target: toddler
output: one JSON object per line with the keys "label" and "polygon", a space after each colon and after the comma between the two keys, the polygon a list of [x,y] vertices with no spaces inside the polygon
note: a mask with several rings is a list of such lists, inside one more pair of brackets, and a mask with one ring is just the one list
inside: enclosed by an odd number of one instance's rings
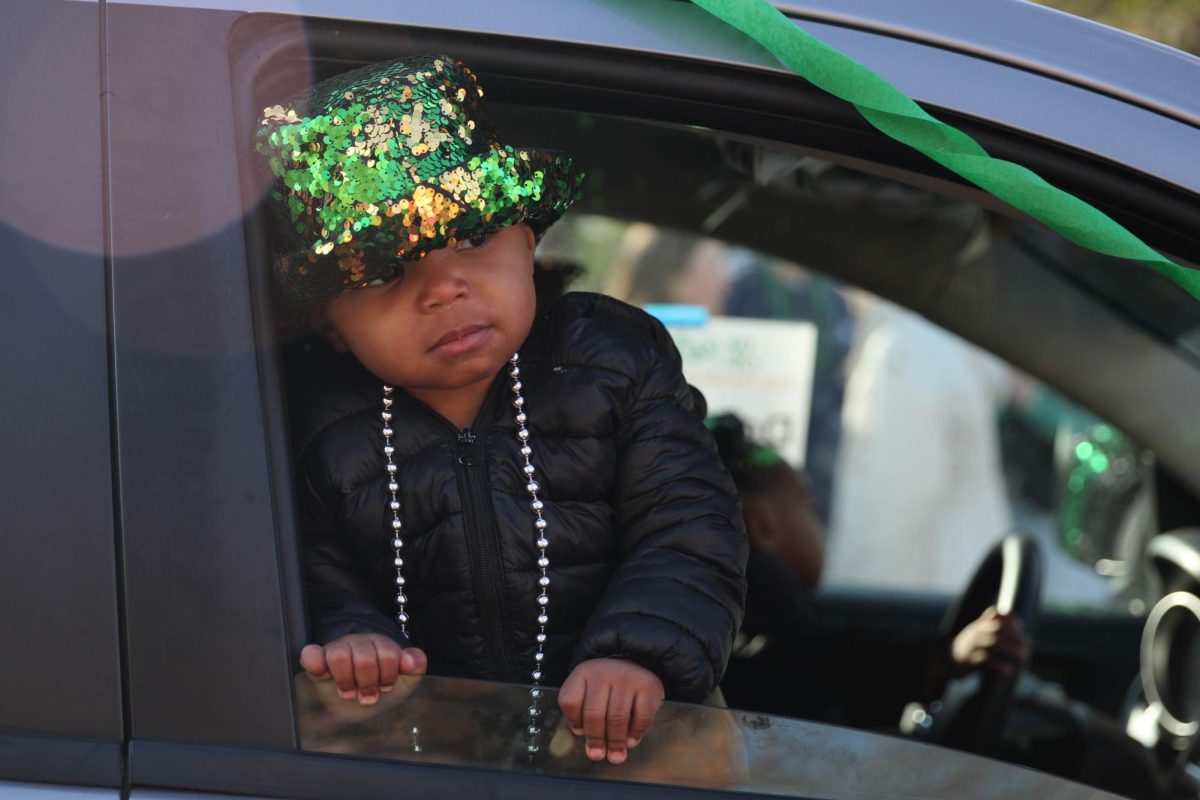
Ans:
{"label": "toddler", "polygon": [[275,273],[287,313],[324,333],[288,369],[300,377],[291,390],[300,519],[313,640],[301,653],[301,666],[315,677],[332,677],[345,699],[371,704],[403,674],[424,673],[560,686],[559,703],[590,758],[620,764],[641,738],[664,698],[700,703],[718,686],[743,612],[747,547],[736,492],[696,411],[674,346],[662,325],[639,310],[598,294],[567,294],[547,309],[535,308],[535,242],[576,198],[583,175],[563,154],[505,146],[486,116],[475,76],[451,57],[424,56],[389,62],[336,77],[264,113],[257,145],[280,180],[270,203],[278,223]]}

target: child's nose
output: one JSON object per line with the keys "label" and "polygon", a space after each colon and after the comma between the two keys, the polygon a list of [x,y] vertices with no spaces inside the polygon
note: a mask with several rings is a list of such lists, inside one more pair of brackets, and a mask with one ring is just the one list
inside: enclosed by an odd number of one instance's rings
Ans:
{"label": "child's nose", "polygon": [[421,308],[427,311],[433,311],[448,307],[469,294],[469,285],[462,270],[458,269],[452,258],[443,258],[440,253],[433,253],[423,259],[418,271],[422,282],[418,297]]}

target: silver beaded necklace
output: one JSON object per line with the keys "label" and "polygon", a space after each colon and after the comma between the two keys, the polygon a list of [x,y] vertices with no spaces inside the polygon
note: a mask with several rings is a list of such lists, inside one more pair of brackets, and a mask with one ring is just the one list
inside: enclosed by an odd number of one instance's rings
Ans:
{"label": "silver beaded necklace", "polygon": [[[530,433],[526,425],[527,416],[520,377],[519,353],[513,353],[508,374],[511,379],[512,403],[517,412],[514,418],[517,425],[516,437],[520,446],[520,454],[524,462],[521,468],[527,482],[525,488],[531,498],[530,506],[534,516],[535,545],[538,551],[537,566],[540,572],[536,599],[538,628],[534,667],[531,673],[535,700],[540,698],[539,687],[543,676],[542,669],[545,658],[546,627],[549,621],[548,611],[549,597],[548,555],[547,522],[543,516],[544,505],[538,495],[541,487],[535,478],[536,470],[532,462],[532,449],[529,443]],[[395,600],[397,609],[395,619],[403,633],[407,636],[410,617],[407,611],[406,579],[403,574],[403,547],[401,509],[397,476],[398,467],[394,460],[393,431],[391,425],[394,388],[384,383],[381,414],[389,498],[388,506],[392,514],[392,546],[394,559],[396,595]],[[530,714],[535,717],[541,714],[531,707]],[[531,726],[530,735],[535,734]]]}

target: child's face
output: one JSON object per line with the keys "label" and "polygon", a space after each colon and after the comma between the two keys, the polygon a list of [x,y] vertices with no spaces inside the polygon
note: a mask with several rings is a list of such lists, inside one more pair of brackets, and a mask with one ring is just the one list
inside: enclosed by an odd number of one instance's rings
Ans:
{"label": "child's face", "polygon": [[503,228],[482,240],[461,241],[453,248],[444,248],[406,265],[404,274],[388,282],[377,281],[362,288],[348,289],[327,305],[324,318],[334,345],[351,351],[367,369],[384,381],[420,396],[430,393],[446,394],[487,385],[527,337],[535,314],[535,293],[532,273],[535,238],[528,225],[518,224]]}

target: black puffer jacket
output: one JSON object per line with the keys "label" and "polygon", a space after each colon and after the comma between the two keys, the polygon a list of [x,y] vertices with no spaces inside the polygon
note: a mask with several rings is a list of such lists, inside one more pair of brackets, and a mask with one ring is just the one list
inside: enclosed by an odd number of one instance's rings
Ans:
{"label": "black puffer jacket", "polygon": [[[643,312],[602,295],[569,294],[538,318],[520,356],[533,455],[548,523],[550,588],[546,682],[561,683],[575,662],[591,657],[623,657],[659,674],[671,699],[701,701],[720,681],[743,611],[747,547],[736,492],[697,413],[666,329]],[[397,390],[393,424],[405,536],[405,571],[412,643],[426,649],[432,673],[528,683],[532,671],[537,610],[535,532],[519,456],[506,365],[471,429],[462,431],[410,396]],[[289,364],[308,597],[315,638],[321,644],[351,632],[378,632],[402,639],[394,623],[394,576],[381,429],[381,383],[350,358],[337,355],[323,345],[310,345]]]}

